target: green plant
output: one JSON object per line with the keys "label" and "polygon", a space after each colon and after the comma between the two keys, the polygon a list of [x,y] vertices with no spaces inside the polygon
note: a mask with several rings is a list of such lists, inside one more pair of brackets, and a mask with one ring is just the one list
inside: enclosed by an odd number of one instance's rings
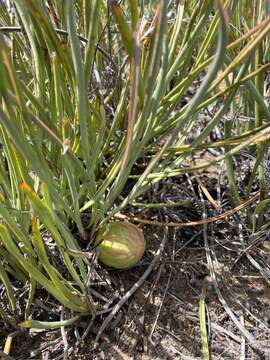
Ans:
{"label": "green plant", "polygon": [[[269,33],[270,18],[258,23],[253,30],[244,35],[241,25],[236,29],[228,19],[238,22],[236,2],[202,0],[198,2],[170,2],[170,8],[165,0],[143,2],[148,12],[148,17],[142,17],[144,9],[137,0],[126,1],[122,7],[115,1],[111,2],[112,19],[107,17],[107,2],[102,0],[59,1],[13,0],[15,16],[10,16],[3,6],[0,10],[1,34],[0,41],[0,140],[2,145],[0,163],[0,185],[1,189],[0,210],[2,221],[0,228],[0,277],[6,289],[11,309],[16,320],[18,315],[11,277],[29,283],[29,297],[24,316],[27,320],[36,289],[41,286],[63,305],[74,312],[85,314],[93,312],[94,307],[87,293],[87,259],[81,255],[82,246],[73,235],[72,229],[77,228],[82,238],[86,237],[82,217],[88,221],[93,245],[97,230],[108,223],[114,215],[136,200],[153,183],[165,178],[196,170],[199,166],[181,167],[188,154],[202,147],[229,146],[225,155],[203,164],[203,166],[226,159],[229,173],[231,156],[269,133],[270,127],[260,118],[252,129],[247,129],[233,137],[228,129],[224,142],[213,144],[206,141],[209,134],[231,108],[243,84],[251,84],[248,88],[265,119],[270,120],[268,108],[262,106],[262,98],[254,88],[253,79],[264,74],[269,64],[253,67],[253,59]],[[219,108],[200,135],[190,145],[186,145],[190,132],[199,122],[198,113],[211,104],[218,104]],[[51,260],[52,254],[44,239],[46,233],[50,234],[62,264],[58,268]],[[187,105],[182,101],[187,91],[199,79],[200,84]],[[0,308],[0,314],[14,326],[14,321]],[[174,22],[167,21],[170,9],[174,10]],[[124,193],[127,182],[134,184],[128,194]],[[219,86],[225,79],[228,84],[221,90]]]}

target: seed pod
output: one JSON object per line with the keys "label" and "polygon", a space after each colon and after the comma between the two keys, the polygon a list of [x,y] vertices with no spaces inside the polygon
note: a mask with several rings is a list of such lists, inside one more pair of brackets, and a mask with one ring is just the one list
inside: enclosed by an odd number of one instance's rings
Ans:
{"label": "seed pod", "polygon": [[[118,269],[126,269],[135,265],[141,258],[145,250],[145,240],[142,231],[136,226],[127,222],[113,222],[101,228],[98,233],[96,244],[99,243],[98,247],[99,253],[98,257],[101,262],[107,266]],[[102,238],[102,242],[100,242]]]}

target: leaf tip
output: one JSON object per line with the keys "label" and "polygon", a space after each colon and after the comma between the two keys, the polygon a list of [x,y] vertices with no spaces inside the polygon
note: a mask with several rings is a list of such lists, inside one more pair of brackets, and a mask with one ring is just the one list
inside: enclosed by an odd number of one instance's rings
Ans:
{"label": "leaf tip", "polygon": [[30,190],[30,186],[25,182],[23,182],[23,181],[19,183],[19,189],[22,191],[29,191]]}
{"label": "leaf tip", "polygon": [[20,323],[19,324],[20,327],[23,328],[30,328],[30,325],[29,320],[26,320]]}

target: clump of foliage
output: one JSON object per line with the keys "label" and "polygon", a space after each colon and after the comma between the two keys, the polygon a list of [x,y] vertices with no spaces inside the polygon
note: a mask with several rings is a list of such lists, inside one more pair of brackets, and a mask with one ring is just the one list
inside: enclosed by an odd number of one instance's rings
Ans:
{"label": "clump of foliage", "polygon": [[[245,32],[240,13],[247,13],[251,2],[219,1],[143,1],[131,0],[122,2],[99,0],[88,1],[84,0],[70,1],[14,0],[10,2],[10,12],[4,4],[0,10],[0,191],[0,278],[6,289],[10,311],[5,311],[0,305],[0,315],[16,328],[19,317],[13,282],[14,278],[20,284],[28,283],[29,295],[24,317],[28,319],[36,289],[42,287],[60,303],[75,313],[86,314],[93,312],[96,305],[92,303],[87,291],[88,271],[86,258],[79,253],[83,250],[71,231],[76,227],[82,238],[86,239],[85,218],[93,244],[98,228],[107,224],[114,215],[136,200],[153,183],[162,179],[194,171],[225,159],[231,189],[235,196],[236,202],[240,200],[233,176],[232,155],[251,144],[257,143],[258,154],[254,176],[259,167],[261,184],[263,180],[262,156],[267,149],[263,141],[268,134],[270,114],[264,102],[262,79],[269,64],[263,56],[270,25],[269,17],[262,21],[263,8],[259,10],[254,22],[249,25],[250,31]],[[196,166],[182,167],[187,155],[199,149],[216,145],[205,142],[213,128],[222,121],[223,115],[235,109],[245,98],[251,99],[249,111],[255,111],[256,121],[247,129],[239,129],[236,137],[230,124],[226,125],[225,139],[226,151],[224,155]],[[204,129],[190,145],[186,144],[190,131],[198,126],[199,120],[198,114],[212,104],[216,105],[217,111]],[[61,260],[58,265],[51,261],[51,248],[46,241],[46,233],[50,236]],[[191,86],[197,88],[194,95],[187,103],[183,100]],[[123,192],[128,181],[132,185],[128,193]],[[245,11],[240,7],[247,2]],[[24,326],[32,326],[29,320]],[[242,95],[243,84],[246,90]]]}

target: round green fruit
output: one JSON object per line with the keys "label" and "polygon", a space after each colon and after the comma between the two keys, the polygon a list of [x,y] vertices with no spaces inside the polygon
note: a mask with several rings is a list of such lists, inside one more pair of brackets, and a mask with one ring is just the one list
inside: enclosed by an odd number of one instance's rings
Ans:
{"label": "round green fruit", "polygon": [[142,231],[136,226],[127,222],[113,222],[104,227],[99,230],[96,241],[98,252],[98,259],[106,266],[118,269],[126,269],[132,267],[140,260],[144,253],[146,243]]}

